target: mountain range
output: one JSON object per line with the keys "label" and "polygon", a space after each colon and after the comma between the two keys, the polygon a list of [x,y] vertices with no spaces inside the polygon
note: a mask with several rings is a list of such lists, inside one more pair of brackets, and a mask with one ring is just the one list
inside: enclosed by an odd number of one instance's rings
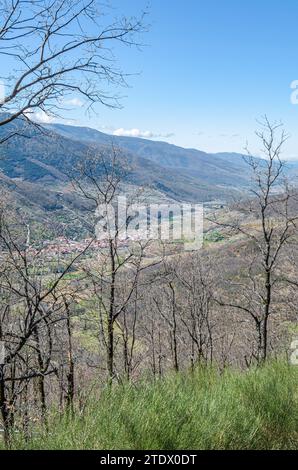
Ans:
{"label": "mountain range", "polygon": [[[80,208],[81,201],[72,191],[69,184],[69,174],[76,164],[85,158],[88,152],[99,152],[113,145],[120,149],[122,154],[129,163],[129,171],[126,178],[128,184],[150,188],[153,192],[171,200],[211,203],[215,201],[227,202],[238,197],[249,189],[250,177],[243,155],[235,153],[208,153],[195,149],[179,147],[165,142],[148,140],[143,138],[112,136],[87,127],[80,127],[61,124],[46,125],[43,132],[33,127],[26,128],[25,137],[17,135],[0,145],[0,185],[11,190],[20,204],[40,212],[66,211]],[[10,125],[11,129],[6,126],[0,127],[0,139],[4,137],[4,132],[17,132],[25,124],[17,120]],[[297,164],[293,163],[290,167],[291,174],[297,174]]]}

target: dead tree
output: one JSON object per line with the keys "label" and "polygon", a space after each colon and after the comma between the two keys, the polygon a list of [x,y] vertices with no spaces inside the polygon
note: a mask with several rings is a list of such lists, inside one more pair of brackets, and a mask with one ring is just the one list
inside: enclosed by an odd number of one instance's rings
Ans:
{"label": "dead tree", "polygon": [[[255,355],[258,364],[262,363],[268,358],[269,340],[269,322],[272,315],[278,312],[276,308],[279,286],[281,261],[283,252],[293,233],[297,218],[291,209],[291,202],[293,194],[287,183],[284,173],[284,163],[281,158],[282,147],[288,137],[280,124],[272,123],[265,117],[260,130],[256,133],[262,145],[263,159],[254,158],[249,152],[245,160],[252,175],[252,181],[251,190],[252,196],[249,200],[235,204],[233,208],[238,214],[238,220],[224,222],[214,221],[230,234],[239,234],[246,244],[246,255],[243,251],[243,270],[247,274],[236,280],[227,280],[227,292],[229,292],[229,299],[226,293],[217,303],[233,308],[247,315],[253,320],[257,334],[257,351]],[[227,219],[231,218],[226,213]]]}
{"label": "dead tree", "polygon": [[5,441],[9,443],[15,415],[18,411],[18,404],[23,391],[31,383],[36,383],[37,398],[41,411],[42,420],[46,424],[47,399],[46,394],[46,378],[56,373],[56,366],[53,360],[53,327],[65,320],[65,307],[63,297],[64,292],[63,285],[64,279],[69,270],[78,260],[83,255],[82,251],[75,256],[65,260],[65,265],[60,272],[49,273],[47,277],[41,274],[52,267],[55,260],[48,262],[43,249],[36,249],[26,246],[26,239],[27,231],[22,223],[17,223],[11,215],[6,215],[4,210],[1,210],[0,231],[0,254],[1,258],[0,289],[1,308],[0,321],[0,340],[4,342],[6,348],[4,362],[1,366],[0,387],[0,404],[1,416],[5,432]]}
{"label": "dead tree", "polygon": [[106,87],[118,87],[126,84],[125,75],[116,65],[111,49],[117,43],[127,46],[139,45],[138,35],[144,31],[143,19],[144,13],[140,17],[109,19],[108,10],[98,0],[79,0],[75,2],[68,0],[39,1],[31,0],[0,0],[0,54],[3,60],[8,58],[11,65],[5,76],[1,77],[5,92],[0,101],[0,127],[9,124],[21,117],[23,125],[18,127],[11,126],[1,138],[2,142],[14,135],[27,135],[27,124],[36,123],[36,113],[43,114],[47,121],[61,115],[62,111],[81,102],[89,110],[98,103],[108,106],[119,106],[119,98],[117,94],[105,91]]}
{"label": "dead tree", "polygon": [[172,360],[173,368],[177,373],[179,370],[179,351],[178,344],[179,340],[178,319],[178,309],[176,299],[176,294],[174,284],[172,280],[169,280],[163,287],[161,298],[154,298],[154,302],[160,316],[163,320],[165,322],[166,328],[169,334],[170,341],[170,345]]}
{"label": "dead tree", "polygon": [[100,207],[102,211],[98,216],[101,223],[101,231],[97,246],[98,255],[96,261],[85,266],[86,273],[88,273],[94,295],[98,301],[99,322],[106,351],[108,380],[111,384],[115,376],[115,323],[121,324],[122,334],[125,328],[121,318],[127,314],[128,309],[136,300],[135,296],[140,276],[143,272],[157,266],[162,261],[158,260],[151,263],[143,263],[145,255],[151,240],[137,240],[133,243],[123,238],[123,230],[125,231],[130,221],[129,208],[139,194],[131,196],[127,202],[127,206],[124,210],[123,221],[118,218],[119,201],[118,197],[123,195],[124,190],[123,186],[129,167],[123,154],[113,147],[89,155],[79,166],[73,177],[74,186],[81,196],[90,203],[89,222],[90,230],[94,232],[96,225],[95,215]]}
{"label": "dead tree", "polygon": [[213,294],[216,288],[216,284],[215,280],[212,276],[212,271],[210,266],[210,262],[207,256],[202,256],[199,254],[191,254],[178,262],[175,268],[176,282],[179,287],[180,297],[180,315],[181,321],[185,328],[189,339],[190,349],[190,356],[191,370],[194,370],[196,364],[202,365],[203,364],[212,363],[213,357],[213,325],[211,316],[212,314]]}

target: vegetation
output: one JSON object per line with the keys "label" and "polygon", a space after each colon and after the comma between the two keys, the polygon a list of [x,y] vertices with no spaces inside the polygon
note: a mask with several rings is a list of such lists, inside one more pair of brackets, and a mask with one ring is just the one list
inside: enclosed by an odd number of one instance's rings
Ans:
{"label": "vegetation", "polygon": [[173,374],[162,380],[154,382],[144,381],[137,386],[129,384],[119,385],[112,389],[106,388],[97,399],[94,395],[88,400],[83,412],[78,412],[72,417],[67,413],[52,412],[49,421],[49,432],[45,433],[42,429],[32,428],[33,434],[27,440],[17,434],[12,443],[13,448],[22,449],[160,449],[168,450],[177,449],[295,449],[298,443],[298,396],[297,391],[298,369],[282,361],[275,361],[261,368],[251,368],[248,372],[243,372],[227,369],[221,374],[216,370],[209,367],[196,369],[193,374],[189,372]]}
{"label": "vegetation", "polygon": [[[268,155],[268,165],[259,165],[249,156],[248,163],[256,182],[252,198],[220,213],[215,212],[209,220],[210,232],[216,237],[198,252],[175,251],[168,254],[164,240],[123,240],[120,235],[133,216],[130,205],[139,194],[131,195],[124,220],[117,218],[115,209],[107,219],[104,214],[108,207],[116,209],[126,171],[126,162],[117,149],[88,156],[74,169],[72,185],[83,205],[89,203],[86,220],[90,227],[90,236],[70,254],[62,239],[40,249],[31,242],[30,224],[6,207],[4,200],[0,212],[0,246],[2,261],[0,276],[0,339],[6,345],[0,368],[0,408],[4,442],[8,448],[13,445],[59,448],[182,448],[291,448],[297,444],[296,423],[296,372],[286,366],[265,364],[281,352],[288,353],[293,339],[293,326],[297,325],[297,211],[295,207],[296,193],[283,184],[283,164],[278,156],[284,137],[278,140],[279,126],[271,126],[267,120],[264,133],[260,134]],[[93,227],[103,229],[99,222],[106,228],[105,240],[94,240]],[[92,386],[103,393],[87,400]],[[24,436],[25,441],[15,444],[16,436]],[[230,372],[229,367],[249,373]],[[59,403],[56,415],[52,407]]]}
{"label": "vegetation", "polygon": [[[297,190],[289,186],[289,173],[280,155],[287,137],[280,123],[270,123],[266,116],[257,135],[262,145],[262,157],[221,154],[213,155],[157,142],[115,136],[114,140],[101,132],[61,125],[42,125],[36,121],[58,119],[70,100],[91,111],[94,105],[119,106],[116,90],[126,84],[125,75],[114,61],[114,46],[140,46],[139,36],[144,30],[144,16],[111,18],[98,0],[50,0],[0,0],[0,55],[10,59],[3,77],[4,96],[0,99],[0,350],[0,448],[35,449],[294,449],[298,443],[297,368],[275,358],[287,356],[291,347],[295,357],[298,293],[298,231]],[[184,202],[208,202],[206,237],[200,250],[202,212]],[[188,230],[197,236],[194,244]]]}
{"label": "vegetation", "polygon": [[210,233],[206,234],[205,238],[204,236],[204,241],[208,243],[215,243],[220,242],[224,240],[225,240],[225,238],[222,233],[221,234],[218,230],[214,230]]}

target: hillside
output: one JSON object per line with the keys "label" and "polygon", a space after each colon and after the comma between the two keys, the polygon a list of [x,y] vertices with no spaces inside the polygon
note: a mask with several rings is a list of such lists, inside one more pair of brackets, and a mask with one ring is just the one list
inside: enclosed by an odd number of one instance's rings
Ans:
{"label": "hillside", "polygon": [[137,385],[126,384],[93,395],[85,402],[84,419],[79,412],[72,416],[65,411],[63,415],[56,413],[50,414],[50,428],[56,432],[46,432],[41,428],[35,428],[30,440],[22,435],[15,435],[12,445],[14,449],[131,449],[171,450],[176,449],[190,450],[195,449],[281,449],[296,449],[298,440],[296,416],[297,404],[296,384],[297,380],[297,369],[281,362],[275,362],[257,370],[253,369],[248,372],[234,371],[227,369],[221,374],[211,368],[199,368],[192,374],[188,372],[170,375],[162,380],[154,382],[147,381]]}
{"label": "hillside", "polygon": [[[82,161],[87,154],[104,152],[108,153],[112,144],[121,150],[129,168],[125,181],[126,185],[146,187],[148,192],[154,194],[155,199],[211,203],[215,201],[228,202],[246,193],[250,182],[250,177],[241,154],[228,153],[210,154],[194,149],[185,149],[168,143],[137,138],[111,136],[93,129],[57,124],[47,126],[42,132],[32,127],[26,127],[24,132],[24,121],[18,120],[4,129],[0,129],[0,138],[12,131],[22,133],[28,138],[18,135],[0,146],[0,186],[7,189],[13,194],[18,206],[28,209],[39,220],[52,217],[67,222],[72,215],[72,211],[84,211],[84,206],[78,196],[74,194],[70,182],[70,176],[78,162]],[[297,167],[293,164],[290,169],[293,176],[297,171]]]}
{"label": "hillside", "polygon": [[[93,152],[99,152],[103,147],[107,148],[113,142],[116,146],[121,148],[131,168],[127,178],[128,183],[150,187],[164,194],[171,199],[199,202],[205,202],[217,199],[227,200],[248,186],[248,179],[243,169],[244,164],[240,155],[226,157],[222,155],[212,155],[192,149],[185,149],[162,142],[156,142],[137,138],[113,137],[91,129],[60,125],[53,125],[42,134],[34,129],[26,129],[25,134],[31,138],[17,136],[0,146],[2,179],[6,178],[6,184],[30,200],[30,191],[42,191],[39,185],[46,188],[49,203],[41,204],[43,208],[51,210],[61,203],[57,204],[57,196],[60,192],[60,185],[65,186],[70,171],[90,150],[90,145]],[[14,128],[21,127],[23,123],[13,123]],[[4,130],[0,130],[0,137],[4,135]],[[6,134],[11,130],[5,129]],[[23,182],[28,183],[25,188]]]}
{"label": "hillside", "polygon": [[246,187],[249,182],[249,178],[247,173],[243,172],[245,165],[241,154],[232,153],[210,154],[194,149],[188,149],[180,147],[161,141],[154,141],[142,138],[111,136],[90,128],[68,126],[60,124],[55,124],[48,127],[63,136],[80,142],[104,145],[114,142],[118,146],[136,155],[140,158],[147,160],[165,168],[175,170],[180,173],[189,177],[198,179],[198,183],[210,184],[214,192],[219,185],[228,188],[241,188]]}

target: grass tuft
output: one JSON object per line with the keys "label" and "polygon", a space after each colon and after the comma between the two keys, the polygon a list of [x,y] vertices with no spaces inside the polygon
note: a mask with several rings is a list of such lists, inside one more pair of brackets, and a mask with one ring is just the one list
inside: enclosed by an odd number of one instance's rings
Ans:
{"label": "grass tuft", "polygon": [[222,374],[211,368],[197,370],[194,374],[186,373],[173,374],[161,381],[154,383],[144,381],[137,385],[125,384],[103,392],[99,398],[92,397],[87,405],[84,415],[76,415],[73,419],[53,413],[50,417],[50,432],[46,435],[41,431],[34,434],[28,443],[20,436],[14,443],[14,448],[25,449],[102,449],[106,450],[123,449],[161,449],[165,450],[194,449],[294,449],[298,447],[298,369],[278,361],[257,369],[252,369],[247,372],[227,370]]}

